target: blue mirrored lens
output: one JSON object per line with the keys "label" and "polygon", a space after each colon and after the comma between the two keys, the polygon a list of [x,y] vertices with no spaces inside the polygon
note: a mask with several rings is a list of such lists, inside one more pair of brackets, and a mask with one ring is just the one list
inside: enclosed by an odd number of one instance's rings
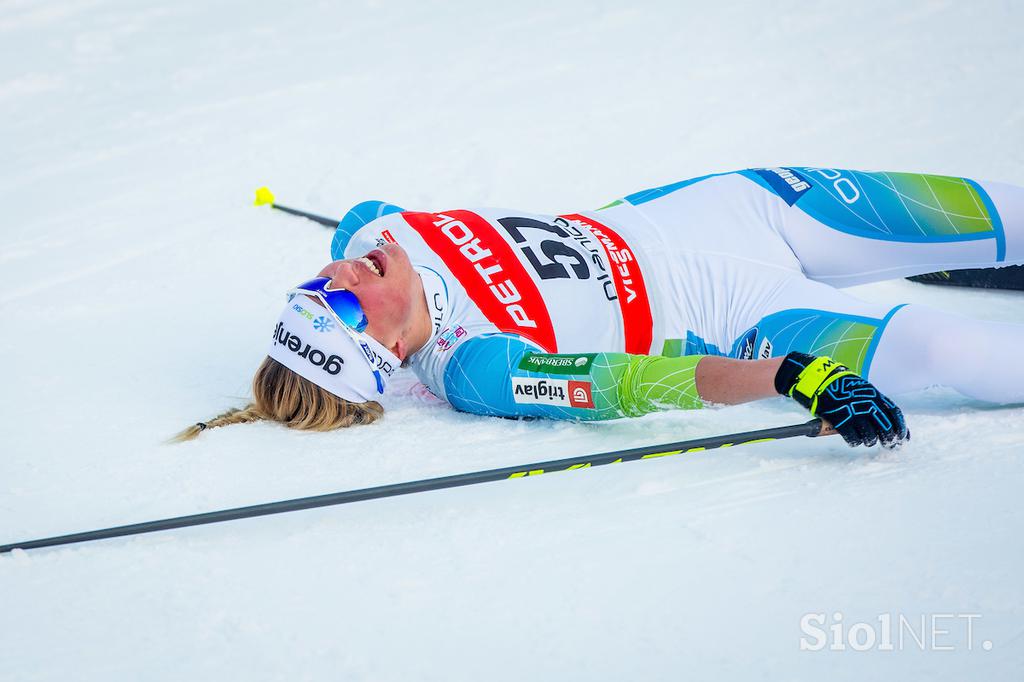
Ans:
{"label": "blue mirrored lens", "polygon": [[355,294],[347,290],[329,290],[325,288],[330,282],[329,278],[323,277],[318,277],[296,286],[295,290],[320,296],[332,311],[339,321],[348,327],[362,333],[366,329],[368,322],[364,312]]}

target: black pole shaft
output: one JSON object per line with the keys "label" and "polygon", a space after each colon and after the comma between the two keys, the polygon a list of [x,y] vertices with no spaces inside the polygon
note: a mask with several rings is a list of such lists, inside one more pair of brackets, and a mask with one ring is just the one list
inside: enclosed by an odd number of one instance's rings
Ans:
{"label": "black pole shaft", "polygon": [[270,206],[277,210],[314,221],[332,229],[336,228],[340,222],[339,220],[326,217],[300,210],[274,203]]}
{"label": "black pole shaft", "polygon": [[0,554],[17,549],[31,549],[160,531],[361,501],[464,486],[505,479],[526,477],[554,471],[563,471],[637,460],[800,436],[814,437],[821,433],[821,419],[814,419],[806,423],[645,447],[500,468],[281,501],[184,516],[0,545]]}

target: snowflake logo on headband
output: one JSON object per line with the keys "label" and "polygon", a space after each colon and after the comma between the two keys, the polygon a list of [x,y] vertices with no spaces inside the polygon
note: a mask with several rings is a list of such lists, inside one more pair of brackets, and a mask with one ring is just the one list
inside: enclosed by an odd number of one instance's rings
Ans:
{"label": "snowflake logo on headband", "polygon": [[320,332],[328,332],[334,330],[335,324],[333,320],[325,316],[321,316],[313,319],[313,325],[316,330]]}

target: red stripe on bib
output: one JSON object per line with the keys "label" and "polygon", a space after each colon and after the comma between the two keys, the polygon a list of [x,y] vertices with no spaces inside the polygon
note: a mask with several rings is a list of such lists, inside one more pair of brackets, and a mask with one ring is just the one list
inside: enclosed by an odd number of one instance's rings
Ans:
{"label": "red stripe on bib", "polygon": [[401,214],[411,227],[417,231],[431,249],[438,254],[488,320],[503,332],[518,334],[530,340],[549,353],[557,352],[557,344],[553,327],[547,307],[537,286],[510,245],[486,219],[470,211],[456,210],[437,214],[410,212]]}
{"label": "red stripe on bib", "polygon": [[634,254],[622,237],[611,228],[596,221],[578,214],[560,216],[578,223],[590,230],[604,250],[609,262],[615,283],[624,328],[626,353],[635,354],[650,354],[653,335],[653,318],[647,290],[641,270]]}

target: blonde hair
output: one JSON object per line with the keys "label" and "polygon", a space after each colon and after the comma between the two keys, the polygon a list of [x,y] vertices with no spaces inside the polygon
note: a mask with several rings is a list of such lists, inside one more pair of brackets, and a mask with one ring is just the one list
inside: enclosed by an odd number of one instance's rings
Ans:
{"label": "blonde hair", "polygon": [[231,409],[205,422],[199,422],[185,429],[173,437],[169,442],[181,442],[195,439],[204,429],[263,420],[277,421],[288,427],[302,430],[325,431],[356,425],[373,423],[383,415],[384,409],[378,402],[354,403],[338,397],[298,375],[270,357],[266,357],[257,370],[253,379],[253,402],[243,408]]}

